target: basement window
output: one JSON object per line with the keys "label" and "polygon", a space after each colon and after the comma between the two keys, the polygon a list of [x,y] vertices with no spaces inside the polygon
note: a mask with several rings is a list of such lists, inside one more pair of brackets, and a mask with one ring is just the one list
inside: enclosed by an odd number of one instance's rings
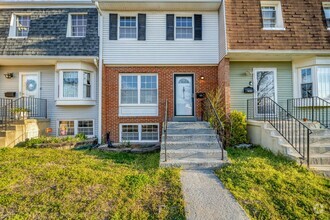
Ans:
{"label": "basement window", "polygon": [[74,136],[78,134],[84,134],[89,137],[93,137],[94,135],[94,121],[92,120],[61,120],[59,121],[58,122],[58,136]]}
{"label": "basement window", "polygon": [[123,142],[129,142],[127,141],[134,142],[159,142],[159,125],[157,124],[121,124],[120,127],[120,141]]}
{"label": "basement window", "polygon": [[261,10],[263,25],[263,29],[266,30],[285,30],[283,22],[282,11],[281,6],[281,2],[279,1],[261,1]]}

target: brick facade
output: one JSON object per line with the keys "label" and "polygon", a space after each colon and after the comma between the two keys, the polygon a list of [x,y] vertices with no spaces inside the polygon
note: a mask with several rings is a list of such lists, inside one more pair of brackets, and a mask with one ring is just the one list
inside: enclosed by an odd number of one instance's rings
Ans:
{"label": "brick facade", "polygon": [[[168,100],[169,118],[172,119],[174,114],[174,73],[195,73],[195,92],[207,92],[217,87],[218,83],[218,66],[164,66],[142,67],[110,67],[104,66],[103,78],[102,111],[102,136],[109,130],[111,133],[111,140],[115,142],[119,142],[119,123],[159,123],[161,132],[161,124],[164,118],[165,102],[166,98]],[[158,73],[158,83],[159,115],[155,117],[118,117],[119,109],[119,73]],[[201,99],[195,99],[196,110],[195,114],[199,120],[201,117]],[[205,80],[200,80],[200,76],[204,76]]]}
{"label": "brick facade", "polygon": [[268,49],[285,50],[305,50],[316,49],[320,50],[325,49],[330,50],[330,33],[327,29],[324,12],[323,11],[322,2],[327,2],[323,0],[281,0],[282,11],[285,30],[262,30],[262,18],[261,13],[260,0],[226,0],[226,21],[227,29],[228,49],[247,49],[251,50],[256,49],[264,50]]}
{"label": "brick facade", "polygon": [[230,113],[230,60],[227,58],[225,58],[221,61],[220,62],[218,68],[218,83],[221,95],[221,100],[220,101],[225,109],[226,114],[227,113]]}

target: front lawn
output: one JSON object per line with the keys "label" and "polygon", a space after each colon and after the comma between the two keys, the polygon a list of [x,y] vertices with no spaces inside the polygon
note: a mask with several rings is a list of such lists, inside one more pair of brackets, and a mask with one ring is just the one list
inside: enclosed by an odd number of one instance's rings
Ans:
{"label": "front lawn", "polygon": [[67,150],[14,148],[12,149],[0,149],[0,219],[184,219],[184,212],[179,175],[180,169],[162,169],[158,168],[159,160],[159,153],[140,155],[120,153],[108,153],[96,151],[81,151]]}
{"label": "front lawn", "polygon": [[280,156],[276,156],[270,152],[262,149],[260,146],[252,149],[228,149],[228,153],[231,160],[232,164],[222,169],[216,171],[216,173],[228,190],[229,189],[251,218],[258,219],[330,219],[330,180],[315,174],[287,159]]}

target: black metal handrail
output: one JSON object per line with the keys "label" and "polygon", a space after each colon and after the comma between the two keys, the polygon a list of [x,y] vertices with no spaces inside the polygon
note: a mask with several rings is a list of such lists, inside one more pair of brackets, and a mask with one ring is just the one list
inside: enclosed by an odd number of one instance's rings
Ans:
{"label": "black metal handrail", "polygon": [[247,105],[248,119],[259,120],[270,123],[278,132],[298,153],[301,157],[301,159],[306,161],[308,167],[310,160],[310,136],[312,132],[309,128],[300,121],[277,103],[269,97],[262,97],[264,98],[251,99],[247,101]]}
{"label": "black metal handrail", "polygon": [[288,112],[300,120],[316,122],[318,122],[326,128],[330,129],[330,102],[323,99],[319,97],[315,96],[316,97],[306,98],[296,98],[287,100],[287,102]]}
{"label": "black metal handrail", "polygon": [[203,120],[208,122],[211,124],[212,128],[216,130],[217,138],[218,143],[221,150],[221,157],[222,161],[224,158],[224,151],[227,141],[228,135],[229,135],[215,108],[212,103],[209,97],[206,95],[205,99],[203,103],[203,111],[202,116]]}
{"label": "black metal handrail", "polygon": [[163,144],[165,153],[164,157],[165,155],[164,161],[167,162],[167,136],[168,120],[168,101],[166,98],[165,103],[165,108],[164,117],[163,128],[164,140],[163,139],[164,146]]}
{"label": "black metal handrail", "polygon": [[7,130],[10,124],[15,122],[18,121],[30,118],[47,118],[47,100],[45,99],[36,98],[28,97],[22,97],[8,103],[8,104],[1,107],[0,108],[0,130]]}
{"label": "black metal handrail", "polygon": [[4,98],[0,98],[0,107],[6,106],[6,105],[10,104],[13,100],[12,99]]}

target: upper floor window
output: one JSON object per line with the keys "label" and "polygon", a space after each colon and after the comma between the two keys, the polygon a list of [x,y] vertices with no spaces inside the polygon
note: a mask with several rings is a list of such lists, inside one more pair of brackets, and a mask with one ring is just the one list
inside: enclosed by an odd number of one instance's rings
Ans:
{"label": "upper floor window", "polygon": [[325,16],[328,29],[330,29],[330,3],[328,4],[323,5],[323,8]]}
{"label": "upper floor window", "polygon": [[261,1],[261,8],[263,25],[263,29],[268,30],[282,30],[284,29],[282,13],[281,7],[281,3],[278,1]]}
{"label": "upper floor window", "polygon": [[192,39],[193,37],[193,21],[192,17],[176,17],[176,38],[179,39]]}
{"label": "upper floor window", "polygon": [[28,37],[28,35],[30,27],[30,15],[17,14],[13,14],[11,20],[9,33],[9,37]]}
{"label": "upper floor window", "polygon": [[137,24],[136,17],[134,16],[120,16],[119,29],[119,38],[134,39],[136,39],[137,33]]}
{"label": "upper floor window", "polygon": [[84,37],[86,36],[87,26],[87,14],[83,13],[79,13],[75,14],[69,14],[68,23],[67,36],[70,37]]}

